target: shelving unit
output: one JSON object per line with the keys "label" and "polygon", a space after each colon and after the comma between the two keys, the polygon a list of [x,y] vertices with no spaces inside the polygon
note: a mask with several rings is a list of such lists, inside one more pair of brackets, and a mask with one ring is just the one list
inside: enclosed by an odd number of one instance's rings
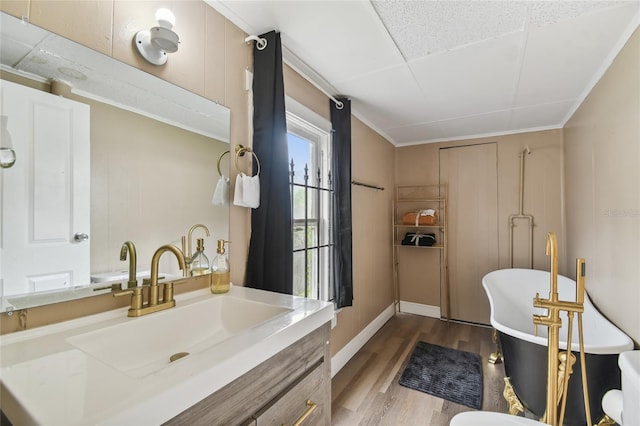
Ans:
{"label": "shelving unit", "polygon": [[[394,300],[396,313],[400,311],[400,287],[398,269],[399,262],[403,251],[420,249],[427,250],[438,250],[440,254],[439,264],[440,300],[440,307],[441,317],[448,317],[449,307],[447,282],[447,241],[446,226],[447,222],[446,185],[397,185],[396,190],[393,211],[393,254]],[[402,218],[406,213],[417,212],[425,209],[432,209],[436,211],[437,221],[434,225],[419,225],[402,223]],[[431,246],[407,245],[400,244],[408,231],[423,234],[432,233],[436,234],[436,243]]]}

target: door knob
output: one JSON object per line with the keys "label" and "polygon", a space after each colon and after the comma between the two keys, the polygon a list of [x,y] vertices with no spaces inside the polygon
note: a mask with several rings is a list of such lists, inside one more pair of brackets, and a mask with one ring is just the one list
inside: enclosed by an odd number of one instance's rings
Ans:
{"label": "door knob", "polygon": [[78,233],[74,234],[74,241],[78,243],[85,241],[89,239],[89,236],[85,233]]}

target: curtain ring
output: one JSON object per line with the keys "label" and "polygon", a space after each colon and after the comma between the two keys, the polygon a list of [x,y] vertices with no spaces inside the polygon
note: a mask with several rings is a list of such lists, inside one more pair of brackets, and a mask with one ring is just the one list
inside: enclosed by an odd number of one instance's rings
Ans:
{"label": "curtain ring", "polygon": [[260,174],[261,169],[261,165],[258,156],[250,148],[240,145],[235,148],[236,149],[236,153],[235,160],[236,169],[239,173],[243,172],[240,169],[239,165],[238,160],[239,157],[244,155],[244,153],[249,152],[252,154],[255,159],[257,163],[257,171],[256,176]]}
{"label": "curtain ring", "polygon": [[245,42],[255,41],[255,45],[258,50],[261,51],[265,49],[267,45],[267,41],[266,38],[261,38],[257,36],[253,35],[250,35],[245,38]]}
{"label": "curtain ring", "polygon": [[220,176],[222,177],[223,175],[220,168],[220,164],[222,159],[226,154],[230,154],[230,152],[231,151],[227,150],[220,155],[217,161],[217,170]]}
{"label": "curtain ring", "polygon": [[265,49],[267,46],[267,40],[264,38],[260,38],[256,43],[256,45],[257,49],[261,51]]}

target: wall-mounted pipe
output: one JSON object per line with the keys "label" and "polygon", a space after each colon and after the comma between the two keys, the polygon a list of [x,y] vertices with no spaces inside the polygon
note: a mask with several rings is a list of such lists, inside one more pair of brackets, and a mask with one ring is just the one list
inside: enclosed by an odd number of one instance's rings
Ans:
{"label": "wall-mounted pipe", "polygon": [[520,153],[520,175],[519,198],[519,209],[518,213],[509,216],[509,244],[510,266],[513,269],[513,252],[514,248],[513,233],[513,229],[515,226],[515,221],[519,219],[523,219],[528,221],[529,229],[529,269],[533,269],[533,237],[534,219],[533,215],[524,214],[524,186],[525,154],[531,154],[531,149],[526,145]]}

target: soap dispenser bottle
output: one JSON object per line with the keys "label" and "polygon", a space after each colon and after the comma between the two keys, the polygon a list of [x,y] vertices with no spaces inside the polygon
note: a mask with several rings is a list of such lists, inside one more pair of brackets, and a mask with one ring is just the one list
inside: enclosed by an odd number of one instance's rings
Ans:
{"label": "soap dispenser bottle", "polygon": [[209,260],[204,253],[204,242],[202,238],[197,238],[197,248],[195,253],[193,254],[191,264],[191,275],[194,276],[204,275],[210,273],[210,265]]}
{"label": "soap dispenser bottle", "polygon": [[229,291],[230,287],[230,266],[227,257],[225,253],[224,240],[218,240],[217,254],[212,263],[211,270],[212,274],[211,289],[211,293],[225,293]]}

